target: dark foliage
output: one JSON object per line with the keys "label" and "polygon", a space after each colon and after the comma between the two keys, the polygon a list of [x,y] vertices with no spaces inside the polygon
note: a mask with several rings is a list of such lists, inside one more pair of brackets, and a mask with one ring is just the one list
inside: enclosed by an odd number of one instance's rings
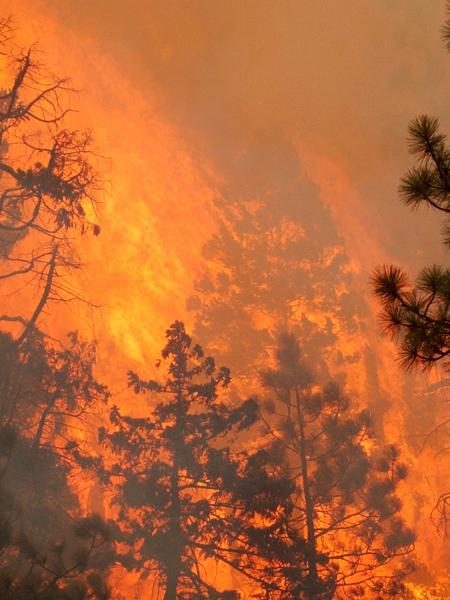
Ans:
{"label": "dark foliage", "polygon": [[[382,306],[381,318],[383,330],[394,338],[399,345],[401,363],[407,368],[418,366],[428,368],[441,361],[447,369],[449,364],[447,358],[450,352],[450,269],[432,265],[424,268],[419,274],[413,286],[403,269],[391,265],[378,268],[372,278],[373,289]],[[446,246],[450,248],[450,151],[446,135],[442,133],[438,118],[421,115],[409,124],[409,142],[411,153],[417,157],[416,165],[410,169],[400,182],[400,196],[403,202],[414,209],[424,206],[428,206],[444,215],[443,239]],[[443,28],[444,41],[449,49],[450,29],[450,19]]]}
{"label": "dark foliage", "polygon": [[165,600],[209,598],[219,600],[238,598],[238,592],[218,590],[208,570],[209,565],[233,571],[243,576],[243,583],[250,581],[254,590],[274,586],[272,559],[280,545],[278,515],[282,513],[291,491],[291,485],[271,448],[233,451],[230,446],[231,439],[236,445],[236,435],[249,429],[257,420],[257,405],[252,399],[232,406],[220,400],[217,393],[230,382],[230,372],[224,368],[217,368],[213,359],[204,355],[200,346],[192,344],[181,322],[175,322],[166,333],[167,343],[161,353],[168,372],[164,381],[144,380],[134,373],[129,373],[129,384],[137,394],[148,393],[152,397],[150,414],[139,417],[124,416],[116,406],[111,411],[111,430],[100,430],[100,440],[113,453],[114,459],[103,475],[113,483],[121,538],[126,545],[121,558],[122,564],[155,579],[163,589]]}
{"label": "dark foliage", "polygon": [[41,333],[35,331],[20,348],[8,334],[0,334],[0,353],[2,360],[0,367],[0,422],[6,425],[20,427],[21,432],[31,438],[35,447],[45,444],[62,449],[71,436],[73,427],[89,426],[88,419],[93,417],[101,404],[105,403],[109,396],[107,389],[94,378],[93,369],[95,358],[95,346],[79,339],[76,333],[69,334],[67,347],[49,344]]}
{"label": "dark foliage", "polygon": [[287,553],[285,591],[280,597],[284,600],[302,598],[321,600],[336,598],[371,597],[375,590],[379,597],[397,597],[406,571],[403,562],[393,560],[411,552],[415,537],[413,532],[405,526],[400,516],[401,503],[396,493],[400,483],[406,476],[406,466],[400,462],[398,449],[394,446],[375,449],[370,417],[366,411],[356,411],[336,384],[319,387],[303,362],[297,340],[291,335],[284,335],[281,340],[277,354],[277,367],[265,373],[262,380],[271,393],[267,408],[272,415],[267,423],[270,437],[275,437],[284,449],[285,461],[290,465],[295,489],[292,495],[293,510],[285,524],[292,551]]}
{"label": "dark foliage", "polygon": [[99,515],[83,516],[77,494],[73,487],[74,465],[67,447],[76,447],[72,434],[76,423],[79,434],[84,412],[107,396],[105,388],[96,382],[92,374],[93,348],[72,336],[70,349],[57,349],[47,345],[40,333],[34,332],[20,348],[8,334],[0,334],[0,597],[6,600],[78,600],[85,599],[106,600],[110,596],[102,575],[112,559],[109,532]]}
{"label": "dark foliage", "polygon": [[418,365],[427,369],[440,360],[448,367],[447,358],[450,352],[450,270],[434,265],[422,270],[417,279],[414,288],[409,282],[407,275],[399,268],[392,266],[383,267],[376,270],[372,280],[373,289],[382,306],[381,317],[383,330],[399,342],[401,362],[407,369]]}

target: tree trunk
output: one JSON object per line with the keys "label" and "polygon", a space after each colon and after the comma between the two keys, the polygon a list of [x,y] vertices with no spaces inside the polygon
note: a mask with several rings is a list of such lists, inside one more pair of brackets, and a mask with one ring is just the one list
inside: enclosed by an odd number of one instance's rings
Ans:
{"label": "tree trunk", "polygon": [[[180,524],[181,512],[179,490],[179,468],[180,460],[175,446],[173,460],[173,467],[171,477],[171,494],[172,504],[171,508],[170,545],[172,550],[170,560],[166,566],[166,588],[164,596],[164,600],[176,600],[178,587],[181,571],[182,562],[181,557],[182,553]],[[181,386],[179,386],[177,393],[178,404],[176,418],[175,430],[178,436],[184,436],[183,419],[179,409],[182,399]]]}
{"label": "tree trunk", "polygon": [[305,425],[299,390],[296,387],[295,391],[296,405],[298,424],[300,432],[299,441],[303,491],[305,504],[306,523],[307,535],[307,548],[308,584],[307,597],[311,600],[316,600],[320,598],[319,590],[320,586],[320,581],[317,566],[318,562],[314,518],[314,505],[310,490],[310,483],[308,471],[308,464],[306,448]]}
{"label": "tree trunk", "polygon": [[179,571],[174,570],[170,569],[170,571],[167,575],[167,579],[166,588],[164,596],[164,600],[176,600],[177,594],[178,583],[179,575]]}
{"label": "tree trunk", "polygon": [[177,592],[181,569],[180,527],[179,529],[180,509],[178,483],[178,467],[175,463],[174,472],[172,476],[172,508],[171,523],[170,544],[172,552],[169,560],[166,566],[166,588],[164,596],[164,600],[176,600],[177,596]]}
{"label": "tree trunk", "polygon": [[43,411],[41,415],[36,433],[33,442],[33,448],[38,448],[40,445],[44,427],[47,419],[49,415],[54,407],[56,401],[56,397],[53,397],[52,399]]}

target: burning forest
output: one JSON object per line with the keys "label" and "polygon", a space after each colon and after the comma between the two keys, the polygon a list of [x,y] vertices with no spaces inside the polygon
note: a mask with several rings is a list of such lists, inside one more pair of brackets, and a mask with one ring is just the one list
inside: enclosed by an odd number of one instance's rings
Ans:
{"label": "burning forest", "polygon": [[229,3],[132,0],[128,3],[55,0],[0,2],[0,600],[389,600],[445,600],[450,598],[450,471],[449,466],[450,244],[450,148],[449,141],[450,6],[442,2],[347,0],[337,3],[243,1]]}

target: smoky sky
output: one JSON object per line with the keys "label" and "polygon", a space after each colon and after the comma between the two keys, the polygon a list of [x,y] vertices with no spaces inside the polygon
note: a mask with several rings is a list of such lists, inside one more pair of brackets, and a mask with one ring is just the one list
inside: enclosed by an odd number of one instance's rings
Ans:
{"label": "smoky sky", "polygon": [[[439,116],[444,126],[449,125],[448,109],[450,59],[440,39],[440,29],[445,17],[445,3],[417,0],[346,0],[339,2],[278,1],[252,0],[219,2],[187,1],[76,2],[46,0],[41,6],[81,39],[94,38],[144,94],[157,88],[161,95],[161,110],[180,126],[184,136],[212,157],[229,180],[245,162],[248,187],[264,171],[269,181],[288,176],[282,165],[293,160],[292,144],[299,139],[315,152],[323,152],[342,161],[363,202],[367,229],[378,230],[390,256],[411,263],[441,259],[438,219],[424,212],[418,219],[399,204],[396,193],[399,178],[410,162],[405,141],[409,119],[423,112]],[[420,249],[410,247],[411,230]]]}

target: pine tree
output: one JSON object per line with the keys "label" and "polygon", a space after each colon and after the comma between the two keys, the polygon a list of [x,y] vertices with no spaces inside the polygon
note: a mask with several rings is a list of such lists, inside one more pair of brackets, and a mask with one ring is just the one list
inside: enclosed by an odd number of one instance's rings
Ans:
{"label": "pine tree", "polygon": [[[408,369],[417,366],[428,368],[440,361],[448,369],[448,357],[450,353],[450,269],[434,265],[427,266],[418,275],[413,285],[403,269],[390,265],[377,268],[372,279],[373,289],[382,306],[381,319],[384,332],[389,334],[399,343],[401,364]],[[421,115],[409,124],[409,141],[411,153],[417,157],[417,164],[410,169],[402,179],[399,190],[401,199],[406,205],[414,209],[424,206],[428,206],[444,215],[443,237],[446,248],[450,247],[450,148],[445,134],[443,134],[437,118]],[[443,36],[448,50],[450,50],[450,17],[443,28]]]}
{"label": "pine tree", "polygon": [[222,360],[231,367],[236,376],[258,372],[268,359],[268,349],[276,343],[276,330],[288,327],[308,343],[308,349],[317,360],[318,356],[330,356],[339,363],[354,360],[355,356],[345,356],[335,349],[338,342],[336,331],[354,332],[357,326],[357,304],[349,293],[351,275],[341,242],[334,228],[329,214],[320,201],[314,202],[301,197],[315,194],[309,189],[304,190],[290,171],[286,182],[272,182],[269,175],[255,197],[244,194],[221,199],[217,215],[218,230],[203,249],[208,269],[201,280],[196,282],[196,292],[187,304],[196,314],[195,332],[198,337],[208,341]]}
{"label": "pine tree", "polygon": [[398,449],[392,445],[375,451],[369,413],[355,409],[336,384],[320,387],[303,362],[297,340],[291,335],[284,335],[277,352],[277,367],[263,374],[263,381],[270,394],[266,407],[272,415],[267,425],[271,437],[276,437],[285,449],[285,460],[290,466],[295,489],[292,495],[293,509],[286,523],[288,550],[286,588],[281,598],[318,600],[368,596],[375,591],[379,598],[390,595],[398,598],[404,565],[395,559],[406,555],[413,549],[414,533],[404,525],[400,515],[401,504],[396,492],[400,483],[406,476],[406,466],[400,462]]}
{"label": "pine tree", "polygon": [[121,560],[126,567],[153,577],[164,590],[163,600],[204,598],[230,600],[239,596],[235,590],[220,590],[207,571],[231,568],[255,589],[269,590],[276,587],[274,571],[263,555],[274,556],[279,542],[277,534],[278,511],[284,511],[284,504],[291,491],[290,484],[268,447],[252,451],[231,449],[230,441],[248,431],[257,419],[257,406],[253,399],[231,406],[218,398],[219,390],[227,386],[231,378],[227,368],[217,368],[213,359],[205,356],[200,346],[192,344],[181,322],[174,322],[166,333],[167,342],[162,352],[162,360],[167,363],[167,379],[162,383],[152,380],[144,381],[134,373],[129,373],[129,383],[137,394],[144,392],[152,396],[150,415],[141,417],[124,416],[116,406],[111,410],[111,429],[100,431],[100,440],[113,454],[114,460],[105,470],[104,476],[113,481],[121,540],[127,547]]}

